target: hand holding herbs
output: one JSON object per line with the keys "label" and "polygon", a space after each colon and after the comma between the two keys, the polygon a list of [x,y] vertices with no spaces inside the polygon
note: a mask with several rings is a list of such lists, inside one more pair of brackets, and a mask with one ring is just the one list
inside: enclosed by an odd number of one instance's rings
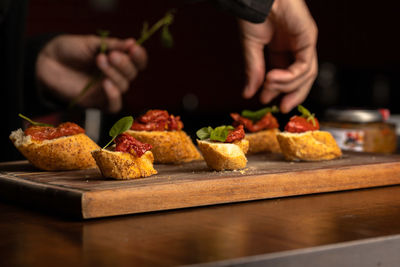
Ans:
{"label": "hand holding herbs", "polygon": [[[82,89],[76,98],[71,102],[69,107],[71,108],[81,101],[87,93],[92,87],[99,86],[99,84],[103,79],[103,86],[106,92],[110,95],[119,95],[118,99],[113,99],[109,97],[109,105],[115,105],[112,101],[117,101],[118,103],[117,107],[111,108],[111,112],[117,112],[121,107],[121,98],[120,94],[125,92],[129,86],[129,82],[122,84],[123,90],[120,92],[116,92],[112,93],[111,91],[115,91],[115,85],[122,85],[117,83],[121,81],[121,74],[130,78],[133,79],[131,73],[123,72],[116,76],[114,71],[107,67],[108,62],[99,63],[99,68]],[[170,24],[172,24],[174,16],[172,11],[165,13],[166,15],[149,28],[149,24],[145,22],[140,36],[135,43],[135,51],[131,54],[133,62],[137,53],[136,49],[146,41],[156,32],[161,29],[161,40],[164,46],[168,47],[172,47],[173,43],[173,39],[169,29]],[[108,55],[110,48],[107,44],[106,39],[109,35],[109,31],[100,31],[99,34],[101,41],[99,55],[103,55],[108,57],[112,57],[112,55]],[[104,75],[109,76],[114,73],[114,79],[105,79]],[[113,64],[113,58],[110,58],[110,63]],[[143,68],[145,64],[140,64],[142,65],[139,69]],[[115,66],[118,71],[118,66]],[[118,61],[116,58],[114,61]]]}
{"label": "hand holding herbs", "polygon": [[[52,39],[39,53],[36,65],[36,72],[37,78],[45,97],[50,96],[62,100],[70,101],[79,95],[85,84],[96,74],[95,70],[98,68],[105,77],[100,82],[95,83],[77,102],[82,108],[91,107],[95,107],[110,112],[116,112],[120,110],[122,106],[122,93],[128,90],[130,81],[134,79],[139,70],[145,67],[147,60],[147,55],[144,48],[135,44],[134,39],[105,38],[104,42],[107,46],[107,54],[99,54],[100,38],[92,35],[70,35],[64,34]],[[96,59],[96,66],[94,66],[94,59]]]}

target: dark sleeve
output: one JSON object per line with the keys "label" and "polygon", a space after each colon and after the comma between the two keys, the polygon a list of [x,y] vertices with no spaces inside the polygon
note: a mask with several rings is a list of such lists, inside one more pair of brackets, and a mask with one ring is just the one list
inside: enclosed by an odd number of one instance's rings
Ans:
{"label": "dark sleeve", "polygon": [[22,113],[30,117],[41,114],[50,110],[48,103],[52,102],[40,94],[40,90],[38,90],[35,75],[35,67],[37,54],[43,47],[54,35],[49,35],[31,39],[25,44],[25,21],[28,9],[28,0],[0,0],[0,98],[2,101],[0,105],[0,112],[3,116],[2,121],[2,131],[0,131],[0,138],[3,142],[2,149],[2,153],[0,153],[0,161],[4,161],[22,159],[21,155],[8,139],[10,132],[22,127],[22,120],[18,118],[18,113]]}
{"label": "dark sleeve", "polygon": [[260,23],[264,22],[267,17],[274,0],[216,0],[216,1],[220,8],[229,12],[242,19],[255,23]]}

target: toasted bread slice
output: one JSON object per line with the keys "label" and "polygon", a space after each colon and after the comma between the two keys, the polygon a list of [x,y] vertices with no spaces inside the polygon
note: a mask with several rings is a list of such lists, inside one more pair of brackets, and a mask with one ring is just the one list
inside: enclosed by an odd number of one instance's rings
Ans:
{"label": "toasted bread slice", "polygon": [[283,154],[287,160],[319,161],[325,160],[329,160],[342,156],[341,150],[333,137],[329,132],[323,131],[308,131],[303,133],[294,133],[286,132],[278,133],[277,137]]}
{"label": "toasted bread slice", "polygon": [[139,131],[129,130],[125,133],[127,133],[143,143],[147,143],[153,146],[152,151],[154,155],[154,159],[155,163],[169,163],[176,164],[185,162],[189,162],[195,160],[201,160],[202,158],[199,152],[193,143],[191,139],[185,132],[181,130],[177,131]]}
{"label": "toasted bread slice", "polygon": [[253,133],[246,133],[245,139],[249,141],[249,149],[248,153],[251,154],[259,153],[264,152],[281,153],[280,145],[279,144],[276,135],[280,132],[279,129],[268,129],[266,130],[265,130]]}
{"label": "toasted bread slice", "polygon": [[99,150],[92,151],[92,155],[96,162],[101,172],[104,177],[109,177],[117,179],[130,179],[143,177],[147,177],[154,174],[157,174],[157,171],[153,168],[153,164],[154,158],[152,152],[148,151],[140,157],[135,156],[129,153],[123,152],[116,152],[105,149],[97,149]]}
{"label": "toasted bread slice", "polygon": [[96,168],[96,164],[90,152],[99,148],[99,146],[83,133],[69,136],[62,137],[50,140],[39,141],[32,139],[30,135],[25,135],[21,128],[10,133],[10,138],[18,150],[36,167],[43,170],[55,171],[56,170],[72,170],[81,169]]}
{"label": "toasted bread slice", "polygon": [[208,166],[212,169],[220,171],[221,170],[234,170],[241,169],[245,167],[247,163],[247,159],[245,155],[249,146],[249,142],[245,139],[231,143],[224,143],[216,142],[205,140],[197,140],[198,145],[201,152]]}

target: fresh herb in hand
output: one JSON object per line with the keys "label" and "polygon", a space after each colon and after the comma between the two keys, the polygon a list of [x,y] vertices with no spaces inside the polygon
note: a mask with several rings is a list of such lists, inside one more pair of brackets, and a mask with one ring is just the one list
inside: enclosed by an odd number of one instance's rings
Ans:
{"label": "fresh herb in hand", "polygon": [[[139,45],[142,45],[147,40],[158,30],[162,27],[161,38],[162,44],[167,47],[172,47],[173,43],[173,39],[168,27],[172,24],[174,17],[174,10],[168,12],[149,29],[149,26],[147,22],[145,22],[142,29],[140,38],[135,42]],[[88,82],[75,99],[70,103],[69,107],[71,108],[77,104],[90,88],[99,82],[104,76],[99,70]],[[109,36],[109,31],[99,30],[98,32],[101,39],[100,49],[100,53],[105,53],[107,50],[107,46],[105,42],[105,38]]]}
{"label": "fresh herb in hand", "polygon": [[27,117],[22,114],[18,114],[18,116],[32,124],[32,125],[37,126],[53,127],[54,127],[53,125],[44,123],[36,122]]}
{"label": "fresh herb in hand", "polygon": [[[103,77],[101,71],[97,70],[95,75],[91,78],[85,86],[80,92],[76,98],[75,97],[71,103],[70,102],[69,108],[70,108],[74,107],[77,103],[86,93],[89,89],[100,81]],[[107,50],[107,45],[105,41],[105,40],[109,35],[109,31],[103,30],[98,30],[98,33],[100,37],[100,48],[99,53],[105,54]]]}
{"label": "fresh herb in hand", "polygon": [[198,130],[196,133],[200,140],[208,139],[208,138],[213,141],[216,141],[225,142],[228,135],[231,130],[235,130],[233,126],[227,126],[223,125],[225,126],[219,126],[214,129],[211,127],[204,127]]}
{"label": "fresh herb in hand", "polygon": [[306,121],[311,121],[314,127],[315,126],[316,126],[315,118],[315,114],[313,113],[311,114],[309,110],[307,110],[304,106],[300,105],[298,105],[298,111],[303,115],[300,115],[308,120]]}
{"label": "fresh herb in hand", "polygon": [[121,134],[131,128],[132,125],[134,120],[132,116],[126,116],[117,121],[112,127],[109,132],[109,136],[112,137],[111,141],[105,146],[102,148],[104,149],[108,147],[115,139],[119,134]]}
{"label": "fresh herb in hand", "polygon": [[275,105],[271,107],[267,107],[256,111],[244,110],[242,111],[241,116],[252,120],[254,122],[256,122],[262,118],[268,113],[275,113],[279,112],[279,108]]}

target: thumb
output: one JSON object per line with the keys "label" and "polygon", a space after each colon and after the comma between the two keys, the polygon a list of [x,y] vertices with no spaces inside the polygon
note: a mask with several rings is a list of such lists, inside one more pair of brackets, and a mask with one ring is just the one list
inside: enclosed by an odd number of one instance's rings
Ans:
{"label": "thumb", "polygon": [[246,64],[245,70],[247,78],[247,81],[243,91],[243,98],[250,98],[254,96],[254,95],[261,86],[265,78],[265,71],[264,50],[264,46],[261,44],[248,39],[243,40],[245,64]]}

